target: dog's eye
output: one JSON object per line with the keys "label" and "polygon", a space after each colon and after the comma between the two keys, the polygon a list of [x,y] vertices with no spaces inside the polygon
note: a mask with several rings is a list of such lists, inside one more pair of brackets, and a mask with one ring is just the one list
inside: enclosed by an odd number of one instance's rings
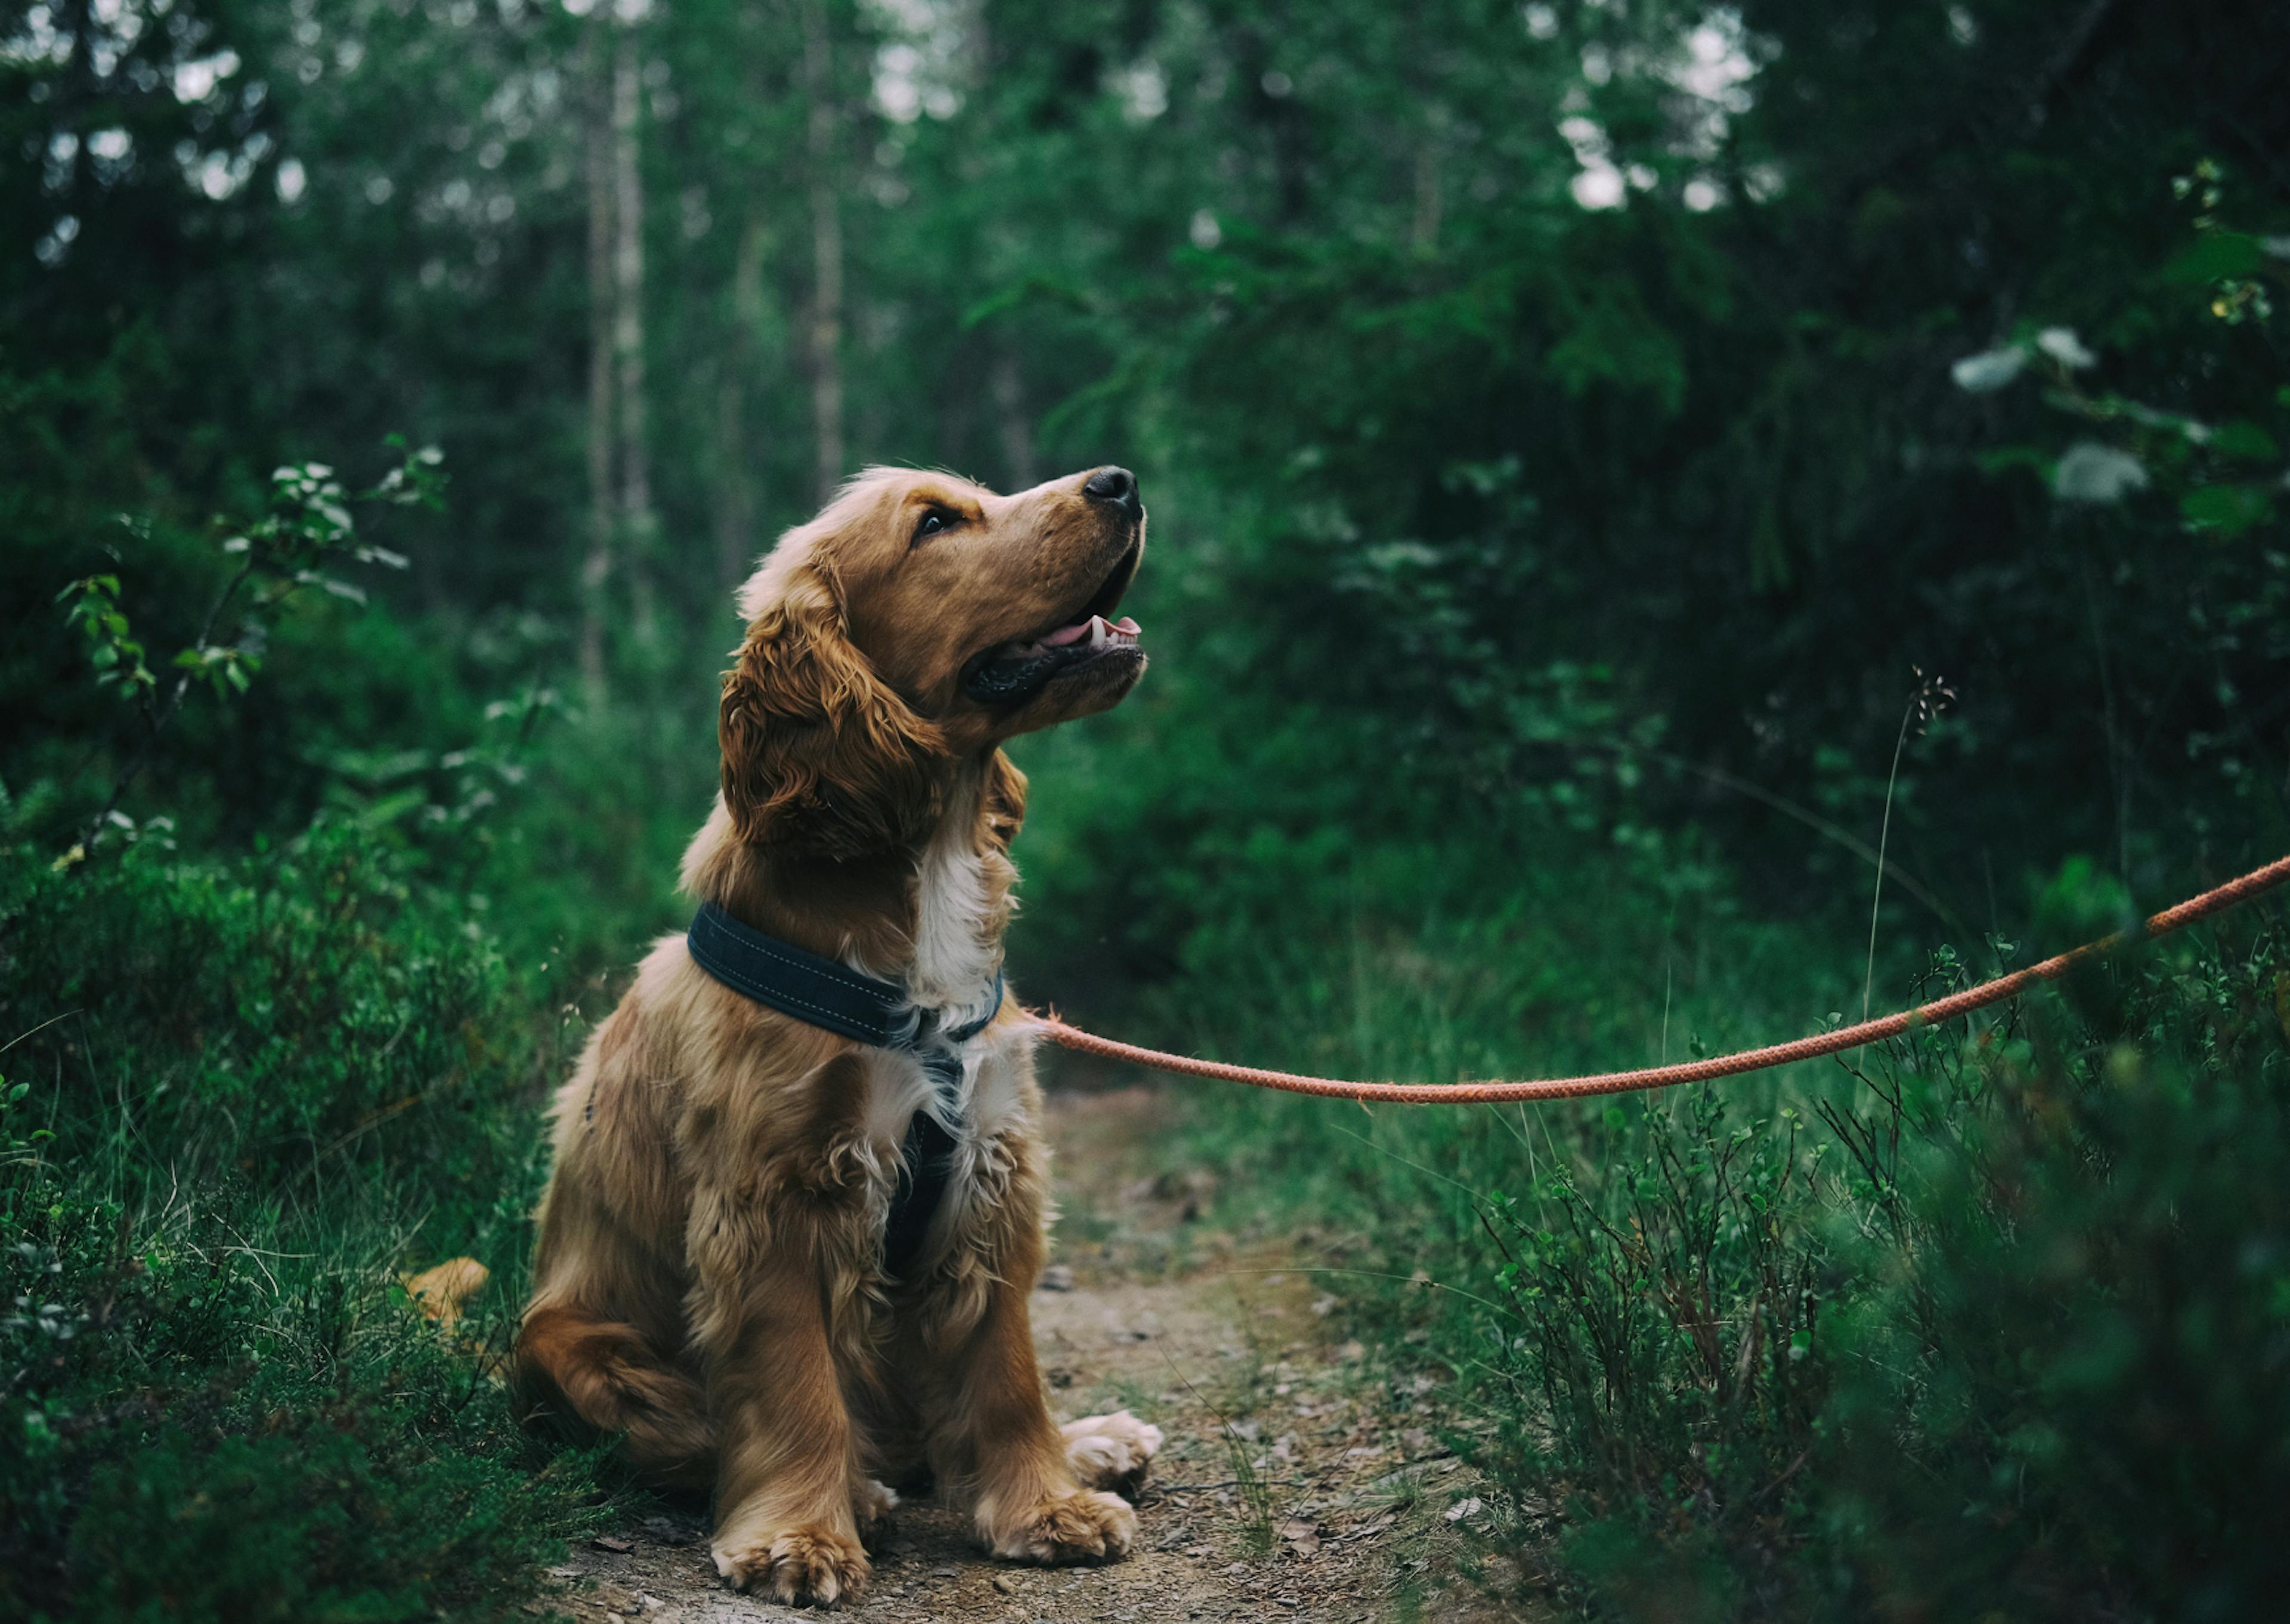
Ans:
{"label": "dog's eye", "polygon": [[959,521],[958,516],[943,509],[932,509],[922,517],[914,533],[913,543],[917,545],[929,538],[952,529]]}

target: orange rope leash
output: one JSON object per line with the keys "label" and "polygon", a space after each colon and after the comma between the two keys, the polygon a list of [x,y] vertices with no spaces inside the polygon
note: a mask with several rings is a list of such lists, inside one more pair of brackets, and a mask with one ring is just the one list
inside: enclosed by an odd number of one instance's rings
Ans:
{"label": "orange rope leash", "polygon": [[[2121,932],[1910,1011],[1778,1044],[1673,1065],[1572,1078],[1446,1084],[1406,1084],[1322,1078],[1218,1062],[1136,1046],[1079,1030],[1053,1015],[1033,1014],[1045,1036],[1066,1048],[1150,1068],[1315,1096],[1405,1104],[1494,1103],[1589,1096],[1661,1088],[1750,1072],[1827,1055],[1899,1035],[1917,1026],[1939,1023],[2019,995],[2042,981],[2057,980],[2077,964],[2121,947],[2134,933]],[[2148,918],[2140,935],[2149,938],[2164,935],[2290,882],[2290,855]]]}

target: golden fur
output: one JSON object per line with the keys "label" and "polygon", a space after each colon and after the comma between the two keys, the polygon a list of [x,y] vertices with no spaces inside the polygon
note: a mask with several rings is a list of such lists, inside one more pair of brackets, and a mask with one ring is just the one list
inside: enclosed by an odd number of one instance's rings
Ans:
{"label": "golden fur", "polygon": [[[513,1363],[523,1412],[589,1435],[616,1434],[633,1465],[658,1484],[713,1492],[718,1572],[789,1602],[832,1603],[863,1588],[869,1570],[861,1539],[895,1506],[892,1482],[926,1468],[997,1556],[1039,1562],[1118,1558],[1133,1540],[1134,1513],[1112,1490],[1141,1476],[1161,1435],[1124,1412],[1058,1427],[1049,1419],[1027,1317],[1050,1215],[1029,1034],[1014,999],[966,1045],[953,1175],[909,1279],[885,1277],[882,1237],[908,1122],[930,1092],[912,1055],[855,1044],[748,1000],[695,967],[679,934],[658,942],[556,1099],[552,1180],[540,1208],[534,1286]],[[1096,469],[1006,498],[939,476],[875,469],[773,549],[739,596],[749,627],[721,695],[722,797],[684,859],[685,888],[759,930],[890,980],[951,1028],[989,996],[1016,876],[1006,853],[1024,816],[1026,782],[997,747],[1008,737],[1117,704],[1142,673],[1143,655],[1117,637],[1017,704],[988,705],[965,688],[965,662],[1109,607],[1142,549],[1142,508],[1085,487]]]}

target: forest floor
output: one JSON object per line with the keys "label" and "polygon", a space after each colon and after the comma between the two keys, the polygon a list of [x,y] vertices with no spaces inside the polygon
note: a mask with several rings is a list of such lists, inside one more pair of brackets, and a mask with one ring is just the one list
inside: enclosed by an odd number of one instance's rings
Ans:
{"label": "forest floor", "polygon": [[[957,1515],[927,1501],[901,1506],[865,1597],[843,1616],[901,1624],[942,1619],[1025,1624],[1288,1618],[1355,1624],[1396,1618],[1460,1624],[1513,1616],[1460,1577],[1468,1525],[1482,1516],[1469,1471],[1438,1441],[1442,1418],[1436,1380],[1372,1378],[1363,1348],[1331,1329],[1333,1303],[1298,1239],[1243,1240],[1199,1221],[1212,1172],[1173,1175],[1141,1160],[1168,1118],[1158,1090],[1053,1093],[1049,1112],[1061,1218],[1049,1271],[1032,1300],[1035,1340],[1059,1420],[1125,1407],[1164,1429],[1166,1443],[1139,1499],[1139,1542],[1128,1560],[1103,1567],[1033,1569],[986,1559]],[[626,1518],[549,1571],[555,1585],[527,1611],[595,1624],[730,1624],[735,1620],[817,1616],[732,1592],[716,1577],[699,1507]]]}

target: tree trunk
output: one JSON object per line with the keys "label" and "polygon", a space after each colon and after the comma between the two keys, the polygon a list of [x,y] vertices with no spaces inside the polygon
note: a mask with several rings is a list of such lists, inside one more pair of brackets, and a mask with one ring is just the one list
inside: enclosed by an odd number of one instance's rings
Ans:
{"label": "tree trunk", "polygon": [[613,264],[614,289],[613,354],[617,374],[620,476],[620,544],[629,578],[637,638],[647,647],[656,640],[657,627],[651,571],[656,525],[650,487],[644,316],[644,204],[641,164],[641,53],[637,25],[625,22],[619,29],[613,80],[613,129],[615,242]]}
{"label": "tree trunk", "polygon": [[716,524],[719,576],[727,585],[741,579],[759,549],[756,532],[757,504],[745,410],[747,390],[755,370],[757,342],[765,316],[763,283],[765,231],[760,206],[751,204],[738,250],[732,285],[732,330],[721,360],[717,382]]}
{"label": "tree trunk", "polygon": [[1039,478],[1030,418],[1026,406],[1022,378],[1013,356],[1005,350],[996,358],[991,376],[991,388],[1009,491],[1029,489]]}
{"label": "tree trunk", "polygon": [[809,109],[810,192],[814,256],[814,284],[809,340],[813,402],[816,484],[822,504],[832,495],[845,476],[844,395],[840,353],[843,321],[843,252],[835,159],[839,117],[834,94],[830,39],[822,0],[804,0],[805,77]]}
{"label": "tree trunk", "polygon": [[1416,254],[1428,256],[1437,252],[1442,218],[1442,175],[1436,135],[1427,132],[1416,154],[1414,179],[1414,207],[1411,232],[1411,248]]}
{"label": "tree trunk", "polygon": [[615,505],[613,483],[613,188],[612,185],[610,108],[604,82],[603,33],[611,25],[602,12],[589,27],[586,46],[585,158],[589,210],[587,269],[589,313],[586,468],[589,490],[588,539],[580,575],[582,600],[578,662],[589,705],[602,701],[605,691],[605,596],[611,572]]}

